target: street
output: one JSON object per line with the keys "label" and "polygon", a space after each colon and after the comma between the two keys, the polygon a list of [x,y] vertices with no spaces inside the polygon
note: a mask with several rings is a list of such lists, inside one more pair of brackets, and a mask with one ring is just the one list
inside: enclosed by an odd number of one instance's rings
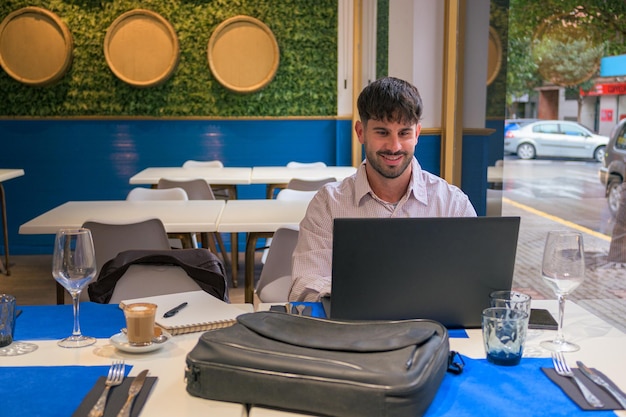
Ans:
{"label": "street", "polygon": [[503,181],[503,197],[589,229],[610,236],[614,225],[614,220],[609,211],[604,192],[604,186],[599,182],[598,171],[601,165],[597,162],[576,160],[561,160],[549,159],[521,160],[514,156],[506,156],[504,160]]}

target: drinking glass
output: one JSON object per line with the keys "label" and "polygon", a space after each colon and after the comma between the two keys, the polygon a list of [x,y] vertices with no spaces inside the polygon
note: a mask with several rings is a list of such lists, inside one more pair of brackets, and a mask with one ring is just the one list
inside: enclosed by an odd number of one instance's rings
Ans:
{"label": "drinking glass", "polygon": [[73,301],[73,308],[74,322],[72,335],[58,342],[58,346],[70,348],[89,346],[97,342],[94,337],[85,336],[81,334],[79,319],[79,298],[81,292],[95,276],[96,270],[95,254],[90,230],[83,228],[78,229],[60,229],[56,235],[53,257],[52,272],[53,277],[70,293]]}
{"label": "drinking glass", "polygon": [[575,290],[584,281],[585,269],[583,238],[581,233],[566,231],[552,231],[547,234],[542,263],[542,276],[544,280],[556,294],[558,301],[558,325],[557,334],[554,340],[541,342],[541,346],[551,351],[573,352],[581,348],[577,345],[565,340],[562,329],[564,317],[565,297]]}

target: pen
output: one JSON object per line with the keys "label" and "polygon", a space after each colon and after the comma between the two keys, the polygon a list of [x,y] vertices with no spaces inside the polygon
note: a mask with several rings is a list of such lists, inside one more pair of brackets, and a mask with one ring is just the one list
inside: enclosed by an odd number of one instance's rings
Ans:
{"label": "pen", "polygon": [[183,303],[166,312],[163,316],[164,318],[168,318],[171,317],[175,315],[182,309],[189,304],[187,302],[183,302]]}

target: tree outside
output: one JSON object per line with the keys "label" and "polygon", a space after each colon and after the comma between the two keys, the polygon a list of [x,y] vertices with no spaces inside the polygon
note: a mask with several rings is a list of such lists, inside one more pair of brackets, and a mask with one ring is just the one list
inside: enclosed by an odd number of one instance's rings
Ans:
{"label": "tree outside", "polygon": [[526,95],[533,96],[537,95],[535,88],[548,84],[569,88],[569,91],[577,91],[579,120],[582,101],[581,91],[588,91],[593,85],[592,79],[598,75],[600,59],[604,56],[620,55],[626,53],[626,2],[622,0],[587,0],[583,6],[579,0],[510,0],[509,13],[509,40],[507,70],[507,115],[511,116],[517,114],[517,100]]}

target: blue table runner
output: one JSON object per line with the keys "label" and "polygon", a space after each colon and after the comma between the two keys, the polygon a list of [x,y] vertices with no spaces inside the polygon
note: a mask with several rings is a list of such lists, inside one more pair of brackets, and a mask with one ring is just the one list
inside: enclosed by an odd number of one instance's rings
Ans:
{"label": "blue table runner", "polygon": [[505,416],[562,417],[590,416],[597,417],[614,416],[613,411],[583,411],[555,384],[541,372],[541,367],[552,367],[551,358],[523,358],[519,365],[510,367],[494,365],[483,359],[471,359],[463,356],[466,365],[461,375],[446,374],[441,386],[425,416],[430,417],[498,417]]}
{"label": "blue table runner", "polygon": [[[70,336],[73,330],[73,305],[62,305],[18,306],[22,311],[15,324],[15,340],[51,340],[60,339]],[[98,338],[108,338],[115,334],[119,333],[121,328],[125,327],[125,321],[123,313],[117,304],[101,304],[90,302],[81,302],[79,309],[80,313],[79,317],[82,334]]]}
{"label": "blue table runner", "polygon": [[[92,388],[99,377],[107,375],[110,366],[26,366],[24,367],[0,367],[0,415],[15,417],[19,416],[30,417],[34,416],[49,417],[69,417],[80,404],[85,396]],[[129,373],[132,367],[126,365],[125,376]]]}

